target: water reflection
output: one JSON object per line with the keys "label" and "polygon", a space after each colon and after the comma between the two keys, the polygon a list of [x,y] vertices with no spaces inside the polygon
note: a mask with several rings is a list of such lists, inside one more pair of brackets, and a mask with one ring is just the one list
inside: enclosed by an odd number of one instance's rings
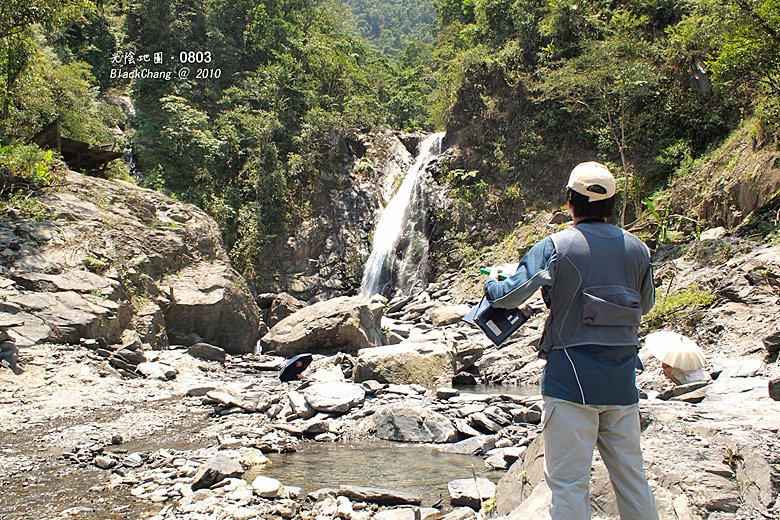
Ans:
{"label": "water reflection", "polygon": [[485,469],[483,459],[476,457],[441,453],[430,447],[411,444],[376,441],[362,441],[358,443],[309,443],[300,447],[298,452],[283,454],[267,454],[273,464],[254,468],[245,474],[244,478],[250,482],[259,474],[278,479],[285,485],[302,487],[304,493],[327,487],[338,487],[342,485],[377,487],[414,494],[423,498],[423,505],[431,505],[442,499],[444,504],[450,503],[447,485],[451,480],[472,477],[472,470],[479,477],[486,477],[496,483],[503,473]]}
{"label": "water reflection", "polygon": [[481,384],[479,385],[469,385],[455,386],[460,392],[466,394],[470,393],[475,394],[499,394],[525,396],[533,396],[541,394],[541,390],[539,385],[509,385],[487,384]]}

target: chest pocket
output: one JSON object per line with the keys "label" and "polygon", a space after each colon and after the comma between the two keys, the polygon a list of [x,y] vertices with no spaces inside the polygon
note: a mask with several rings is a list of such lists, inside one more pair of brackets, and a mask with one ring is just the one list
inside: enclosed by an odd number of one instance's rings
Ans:
{"label": "chest pocket", "polygon": [[582,322],[587,325],[604,326],[627,326],[636,327],[640,325],[641,320],[640,293],[628,287],[615,285],[597,286],[589,287],[583,290],[583,315]]}

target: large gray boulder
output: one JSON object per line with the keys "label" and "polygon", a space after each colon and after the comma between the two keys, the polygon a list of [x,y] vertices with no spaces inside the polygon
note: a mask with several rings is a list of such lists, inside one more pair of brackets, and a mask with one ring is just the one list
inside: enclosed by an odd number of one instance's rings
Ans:
{"label": "large gray boulder", "polygon": [[523,501],[529,497],[534,489],[544,478],[544,445],[542,435],[538,435],[531,443],[518,461],[513,464],[508,471],[498,482],[495,497],[496,512],[500,515],[507,515],[518,507]]}
{"label": "large gray boulder", "polygon": [[221,481],[227,478],[238,478],[243,474],[244,470],[240,463],[224,455],[218,454],[205,462],[198,470],[193,479],[191,486],[193,490],[208,488]]}
{"label": "large gray boulder", "polygon": [[432,388],[451,385],[455,372],[455,348],[447,343],[436,341],[408,341],[397,344],[359,350],[354,372],[354,378],[356,382],[375,380],[386,383],[403,384],[417,383]]}
{"label": "large gray boulder", "polygon": [[333,354],[337,352],[354,353],[361,349],[380,345],[382,340],[381,319],[384,304],[377,302],[371,302],[357,297],[341,297],[317,303],[298,311],[279,322],[262,338],[263,349],[287,357],[306,352],[325,354]]}
{"label": "large gray boulder", "polygon": [[253,480],[251,485],[254,493],[258,496],[264,498],[281,498],[284,494],[284,486],[277,480],[263,475],[259,475]]}
{"label": "large gray boulder", "polygon": [[406,442],[446,443],[455,441],[458,434],[451,422],[447,417],[437,412],[423,408],[400,404],[385,406],[377,411],[373,417],[378,437],[387,440]]}
{"label": "large gray boulder", "polygon": [[25,290],[9,294],[0,304],[0,311],[16,316],[21,325],[9,329],[9,334],[16,339],[19,346],[26,346],[47,341],[52,342],[78,343],[80,338],[92,338],[101,337],[113,341],[117,340],[129,321],[130,307],[128,302],[117,302],[90,294],[83,294],[74,291],[52,292],[30,292]]}
{"label": "large gray boulder", "polygon": [[265,318],[265,322],[270,328],[285,318],[306,307],[306,303],[294,297],[287,293],[283,292],[275,296],[266,312]]}
{"label": "large gray boulder", "polygon": [[253,352],[256,346],[259,315],[253,299],[243,279],[227,264],[220,262],[210,264],[188,267],[165,279],[163,283],[172,288],[173,300],[164,314],[169,333],[185,333],[194,332],[209,343],[213,343],[231,354],[248,353]]}
{"label": "large gray boulder", "polygon": [[324,412],[331,413],[343,413],[362,403],[365,399],[365,390],[359,385],[343,382],[327,382],[325,383],[317,383],[310,386],[303,390],[303,394],[306,400],[313,410]]}
{"label": "large gray boulder", "polygon": [[188,354],[193,357],[209,361],[215,361],[224,364],[226,360],[226,354],[224,350],[218,347],[216,347],[207,343],[197,343],[188,347]]}

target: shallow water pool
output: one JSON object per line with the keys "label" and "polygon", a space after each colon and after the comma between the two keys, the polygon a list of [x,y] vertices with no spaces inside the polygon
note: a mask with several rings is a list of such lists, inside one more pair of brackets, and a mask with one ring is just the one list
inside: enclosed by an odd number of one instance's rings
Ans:
{"label": "shallow water pool", "polygon": [[482,458],[470,456],[440,453],[430,446],[382,441],[361,441],[359,442],[319,443],[311,442],[300,446],[298,452],[282,454],[267,454],[272,464],[253,468],[243,476],[249,483],[258,475],[265,475],[281,481],[284,485],[301,487],[305,493],[322,488],[346,485],[377,487],[419,495],[427,507],[441,500],[445,505],[449,504],[448,482],[459,478],[485,477],[497,483],[504,472],[486,470]]}

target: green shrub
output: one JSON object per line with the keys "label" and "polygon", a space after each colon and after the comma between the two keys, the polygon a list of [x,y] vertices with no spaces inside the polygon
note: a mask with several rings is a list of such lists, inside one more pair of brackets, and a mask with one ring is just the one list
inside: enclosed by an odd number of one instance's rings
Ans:
{"label": "green shrub", "polygon": [[695,323],[701,317],[697,311],[709,306],[715,301],[716,297],[713,293],[696,285],[692,285],[683,289],[668,293],[657,299],[654,308],[643,319],[644,327],[651,329],[661,327],[673,320],[684,318],[690,323]]}
{"label": "green shrub", "polygon": [[7,145],[0,148],[0,213],[12,208],[23,216],[37,220],[45,220],[46,212],[34,196],[52,185],[56,174],[53,165],[53,151],[45,151],[34,145]]}
{"label": "green shrub", "polygon": [[100,257],[89,255],[82,262],[85,267],[89,270],[97,274],[101,274],[108,270],[111,265],[108,259],[104,257]]}

